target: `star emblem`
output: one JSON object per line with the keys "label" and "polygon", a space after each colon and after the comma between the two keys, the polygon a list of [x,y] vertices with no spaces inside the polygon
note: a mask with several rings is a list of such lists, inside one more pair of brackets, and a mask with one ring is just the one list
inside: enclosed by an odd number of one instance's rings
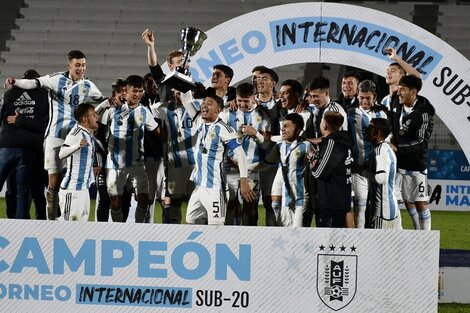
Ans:
{"label": "star emblem", "polygon": [[329,247],[330,251],[335,251],[335,246],[331,245]]}
{"label": "star emblem", "polygon": [[346,248],[343,244],[340,248],[340,249],[343,253],[346,249]]}
{"label": "star emblem", "polygon": [[324,245],[320,245],[322,246],[319,246],[320,251],[324,251],[325,250],[325,246]]}
{"label": "star emblem", "polygon": [[354,244],[351,248],[350,246],[351,252],[355,252],[357,248],[356,246],[355,248]]}

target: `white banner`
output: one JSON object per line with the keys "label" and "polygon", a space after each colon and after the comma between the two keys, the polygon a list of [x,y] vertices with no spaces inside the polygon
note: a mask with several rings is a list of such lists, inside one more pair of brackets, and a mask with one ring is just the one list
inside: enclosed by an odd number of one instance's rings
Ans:
{"label": "white banner", "polygon": [[78,223],[8,220],[0,220],[0,312],[49,312],[59,310],[65,312],[152,312],[157,308],[164,312],[190,311],[199,312],[370,312],[437,312],[438,284],[439,233],[435,231],[395,231],[332,229],[167,225],[155,225],[104,223]]}
{"label": "white banner", "polygon": [[470,181],[466,180],[445,180],[429,179],[428,184],[430,192],[429,205],[431,210],[454,211],[470,211]]}
{"label": "white banner", "polygon": [[[298,63],[317,62],[344,64],[364,69],[383,76],[386,68],[391,61],[383,50],[388,47],[395,47],[402,58],[414,66],[421,72],[423,79],[422,95],[428,98],[435,107],[437,113],[457,139],[469,160],[470,157],[470,62],[460,53],[441,39],[412,23],[389,14],[363,7],[336,3],[314,2],[281,5],[259,10],[240,16],[217,26],[207,32],[208,38],[191,62],[194,80],[210,84],[212,66],[219,63],[226,64],[233,68],[235,75],[233,84],[251,75],[251,71],[254,66],[261,65],[272,67]],[[280,77],[281,81],[291,77]]]}

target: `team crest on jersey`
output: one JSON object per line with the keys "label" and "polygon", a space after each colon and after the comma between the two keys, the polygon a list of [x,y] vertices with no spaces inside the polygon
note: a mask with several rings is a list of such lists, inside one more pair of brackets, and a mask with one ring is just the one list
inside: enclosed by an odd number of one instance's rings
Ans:
{"label": "team crest on jersey", "polygon": [[215,131],[211,131],[210,134],[210,138],[213,139],[216,137],[216,132]]}
{"label": "team crest on jersey", "polygon": [[317,254],[317,293],[321,300],[326,306],[335,311],[339,311],[351,303],[355,296],[357,284],[357,255],[320,254]]}

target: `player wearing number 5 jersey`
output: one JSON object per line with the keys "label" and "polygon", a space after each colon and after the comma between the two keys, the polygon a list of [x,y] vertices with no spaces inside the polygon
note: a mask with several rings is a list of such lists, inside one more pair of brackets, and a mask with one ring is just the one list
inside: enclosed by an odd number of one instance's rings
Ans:
{"label": "player wearing number 5 jersey", "polygon": [[83,52],[77,50],[73,50],[68,53],[67,72],[59,73],[43,76],[33,80],[8,78],[5,85],[14,85],[24,89],[33,89],[39,87],[49,89],[50,104],[49,123],[46,131],[45,146],[45,168],[48,172],[49,176],[49,184],[47,192],[47,197],[48,219],[53,221],[56,217],[58,208],[58,192],[60,180],[60,174],[63,168],[63,162],[59,157],[59,150],[65,138],[69,132],[76,123],[73,113],[75,109],[79,104],[91,101],[97,101],[102,98],[102,94],[92,81],[84,78],[86,67],[86,58]]}
{"label": "player wearing number 5 jersey", "polygon": [[248,183],[247,176],[247,160],[242,147],[237,141],[237,135],[234,129],[229,126],[224,122],[218,116],[223,107],[223,99],[214,94],[210,94],[206,95],[199,111],[195,108],[191,92],[190,91],[182,95],[182,102],[188,112],[193,119],[194,125],[198,130],[198,134],[195,151],[195,158],[196,162],[195,167],[191,175],[191,180],[195,182],[196,187],[189,200],[186,218],[187,223],[193,224],[201,221],[207,218],[208,224],[223,225],[225,221],[226,203],[225,192],[226,188],[223,164],[227,152],[227,148],[231,149],[238,158],[238,165],[240,173],[240,186],[242,197],[248,201],[254,200],[254,194]]}

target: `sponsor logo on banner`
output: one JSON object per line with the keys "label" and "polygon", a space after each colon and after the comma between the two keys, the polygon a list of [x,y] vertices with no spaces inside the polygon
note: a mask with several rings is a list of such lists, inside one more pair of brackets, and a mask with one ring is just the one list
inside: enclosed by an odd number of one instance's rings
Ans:
{"label": "sponsor logo on banner", "polygon": [[336,311],[343,309],[354,299],[357,290],[357,255],[317,254],[317,293],[323,303],[330,308]]}

